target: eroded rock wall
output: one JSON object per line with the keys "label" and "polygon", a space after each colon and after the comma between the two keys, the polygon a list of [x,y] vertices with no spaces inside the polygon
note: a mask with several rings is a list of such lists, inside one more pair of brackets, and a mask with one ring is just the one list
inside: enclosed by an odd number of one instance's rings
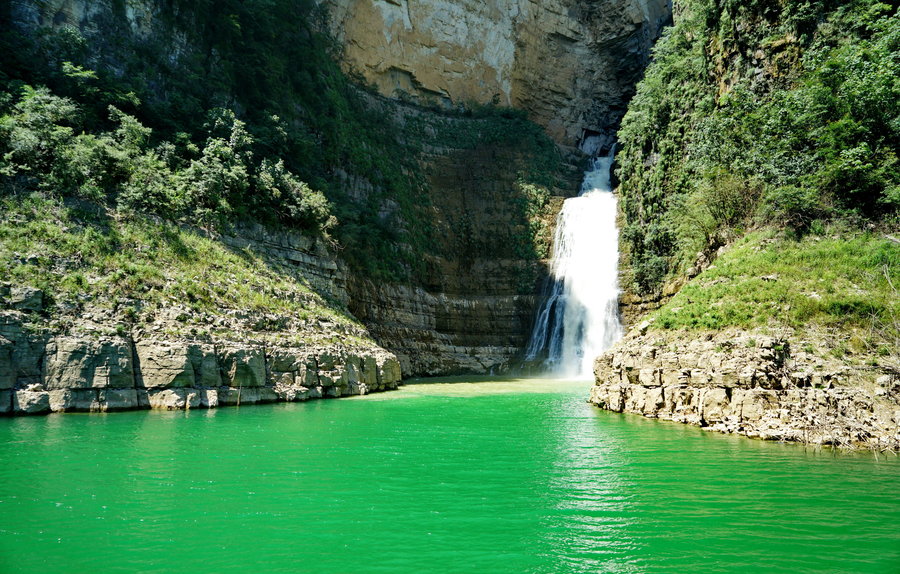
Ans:
{"label": "eroded rock wall", "polygon": [[[363,277],[355,277],[350,280],[351,312],[366,324],[374,338],[397,355],[406,376],[422,376],[470,373],[502,373],[517,365],[530,334],[537,298],[535,294],[545,269],[534,255],[521,253],[523,235],[527,237],[529,223],[521,210],[522,194],[516,182],[524,165],[517,149],[506,147],[463,149],[434,147],[426,160],[429,177],[426,192],[435,231],[425,273],[415,284],[378,284]],[[580,172],[576,169],[562,179],[567,190],[576,191]]]}
{"label": "eroded rock wall", "polygon": [[841,446],[896,450],[900,445],[900,377],[896,372],[863,366],[850,366],[800,350],[804,345],[790,336],[776,338],[769,335],[735,331],[711,334],[647,332],[647,324],[642,324],[595,363],[596,384],[592,389],[590,401],[601,408],[696,425],[712,430],[766,439]]}
{"label": "eroded rock wall", "polygon": [[396,388],[401,379],[400,366],[394,355],[378,348],[360,349],[338,344],[330,345],[283,346],[214,338],[202,339],[117,336],[94,332],[90,333],[57,335],[33,331],[28,327],[29,315],[23,311],[8,310],[0,312],[0,414],[11,415],[80,411],[89,412],[142,409],[176,410],[246,404],[299,401],[318,398],[357,395]]}
{"label": "eroded rock wall", "polygon": [[568,146],[577,146],[585,135],[613,134],[647,62],[652,44],[672,15],[669,0],[615,0],[601,4],[585,0],[333,0],[329,4],[333,27],[343,48],[345,64],[389,97],[406,97],[450,106],[471,103],[511,105],[528,111],[532,119],[545,126],[555,141]]}

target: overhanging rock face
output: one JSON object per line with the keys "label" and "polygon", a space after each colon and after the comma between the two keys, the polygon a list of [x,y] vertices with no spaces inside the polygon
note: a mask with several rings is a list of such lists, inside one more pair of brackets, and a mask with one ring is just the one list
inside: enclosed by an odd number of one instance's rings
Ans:
{"label": "overhanging rock face", "polygon": [[344,49],[345,64],[386,95],[451,106],[472,103],[509,105],[526,110],[559,144],[577,146],[586,134],[607,133],[616,128],[650,55],[651,46],[672,14],[669,0],[614,0],[601,4],[584,0],[336,0],[331,4],[332,26]]}

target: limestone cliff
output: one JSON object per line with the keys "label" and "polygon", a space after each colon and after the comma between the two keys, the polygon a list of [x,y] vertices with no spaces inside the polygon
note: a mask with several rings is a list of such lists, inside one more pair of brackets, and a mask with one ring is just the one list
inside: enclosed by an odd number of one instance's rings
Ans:
{"label": "limestone cliff", "polygon": [[447,105],[499,103],[527,110],[532,119],[545,126],[553,138],[564,145],[577,146],[586,135],[605,134],[612,136],[648,60],[650,48],[671,16],[671,3],[665,0],[617,0],[600,5],[584,0],[495,0],[488,2],[477,0],[330,0],[332,24],[343,49],[343,57],[347,67],[355,71],[385,95]]}
{"label": "limestone cliff", "polygon": [[649,321],[636,328],[609,352],[598,359],[595,368],[597,383],[592,389],[590,401],[601,408],[696,425],[711,430],[767,439],[835,446],[895,450],[900,446],[900,379],[895,371],[878,369],[868,365],[849,365],[832,357],[819,357],[804,348],[834,346],[825,333],[813,342],[809,333],[801,336],[787,330],[777,338],[760,331],[729,330],[715,333],[652,332]]}
{"label": "limestone cliff", "polygon": [[[429,218],[435,230],[422,276],[415,283],[377,282],[356,274],[349,280],[350,311],[368,326],[376,340],[396,354],[407,376],[470,373],[503,373],[515,367],[527,342],[536,308],[536,292],[546,271],[527,239],[538,222],[528,218],[523,206],[528,201],[521,188],[522,175],[534,166],[527,164],[532,157],[515,144],[477,145],[473,148],[447,142],[446,130],[476,133],[488,127],[478,118],[442,117],[402,103],[390,105],[399,122],[427,121],[423,158],[427,179],[421,201],[429,206]],[[559,173],[554,193],[572,193],[578,186],[581,171],[571,166]],[[545,218],[553,219],[557,202],[550,198],[540,207]],[[539,239],[544,253],[549,252],[551,231],[545,228]]]}

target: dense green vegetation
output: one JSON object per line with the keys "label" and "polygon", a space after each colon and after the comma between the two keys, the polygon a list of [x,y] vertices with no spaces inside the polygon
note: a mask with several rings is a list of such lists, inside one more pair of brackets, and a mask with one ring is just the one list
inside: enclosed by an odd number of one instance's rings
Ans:
{"label": "dense green vegetation", "polygon": [[805,0],[735,2],[730,0],[676,0],[676,23],[657,44],[653,60],[622,123],[619,176],[627,225],[622,232],[635,290],[644,293],[657,291],[665,280],[693,265],[699,251],[712,251],[752,228],[768,225],[787,228],[795,237],[822,230],[829,222],[847,222],[848,228],[895,226],[900,199],[900,23],[896,2]]}
{"label": "dense green vegetation", "polygon": [[[324,30],[322,9],[309,0],[264,0],[213,2],[174,1],[159,3],[151,23],[135,24],[121,3],[110,3],[111,11],[95,17],[97,26],[79,30],[67,27],[22,31],[11,25],[9,3],[0,6],[0,51],[0,174],[4,194],[40,191],[47,197],[74,197],[99,202],[125,214],[148,214],[203,227],[221,227],[248,220],[303,230],[333,239],[350,265],[376,279],[413,279],[423,271],[424,256],[435,246],[426,192],[427,173],[421,160],[425,144],[469,148],[485,145],[514,145],[538,161],[522,175],[527,184],[547,184],[559,155],[541,130],[516,111],[491,108],[430,113],[430,120],[399,122],[395,105],[363,91],[336,63],[337,48]],[[522,246],[531,246],[534,238],[524,237]]]}

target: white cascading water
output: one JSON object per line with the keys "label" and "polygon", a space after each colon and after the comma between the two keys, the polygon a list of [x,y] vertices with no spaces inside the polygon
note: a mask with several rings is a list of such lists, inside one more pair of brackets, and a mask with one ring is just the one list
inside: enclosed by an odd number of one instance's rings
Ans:
{"label": "white cascading water", "polygon": [[591,170],[587,172],[579,195],[565,201],[557,220],[552,259],[550,283],[546,300],[539,311],[526,354],[528,361],[546,356],[546,365],[560,377],[588,378],[592,376],[594,359],[614,344],[622,335],[623,331],[618,312],[618,231],[616,227],[617,201],[611,189],[610,171],[614,156],[593,159]]}

